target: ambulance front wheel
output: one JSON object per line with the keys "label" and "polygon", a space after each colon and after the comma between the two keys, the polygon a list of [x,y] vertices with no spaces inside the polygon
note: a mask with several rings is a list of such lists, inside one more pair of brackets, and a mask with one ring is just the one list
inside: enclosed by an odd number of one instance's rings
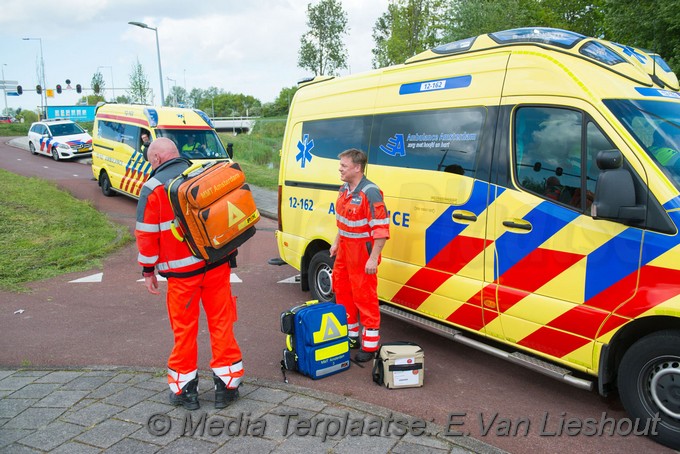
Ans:
{"label": "ambulance front wheel", "polygon": [[115,192],[112,188],[111,182],[106,172],[102,171],[99,178],[99,184],[101,188],[103,195],[107,197],[115,196]]}
{"label": "ambulance front wheel", "polygon": [[680,450],[680,331],[667,330],[647,335],[630,347],[623,357],[618,370],[618,387],[620,398],[626,410],[632,417],[633,425],[637,424],[639,434],[643,432],[662,444]]}
{"label": "ambulance front wheel", "polygon": [[331,301],[335,300],[332,286],[332,273],[334,261],[330,256],[328,250],[323,250],[318,252],[313,256],[309,266],[308,281],[312,299],[316,299],[320,302]]}

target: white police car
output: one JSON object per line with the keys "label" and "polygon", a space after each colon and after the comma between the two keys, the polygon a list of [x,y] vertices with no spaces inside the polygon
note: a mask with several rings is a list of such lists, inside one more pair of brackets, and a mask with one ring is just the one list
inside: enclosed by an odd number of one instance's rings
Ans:
{"label": "white police car", "polygon": [[70,120],[61,119],[45,120],[33,123],[28,131],[29,149],[32,154],[43,154],[51,157],[55,160],[91,155],[92,151],[92,137],[82,127]]}

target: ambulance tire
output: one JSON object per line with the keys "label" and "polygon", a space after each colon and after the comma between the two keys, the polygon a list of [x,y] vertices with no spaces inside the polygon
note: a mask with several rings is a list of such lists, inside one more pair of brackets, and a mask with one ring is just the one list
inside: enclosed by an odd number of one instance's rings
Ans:
{"label": "ambulance tire", "polygon": [[111,197],[117,195],[113,189],[109,178],[106,172],[102,171],[99,177],[99,184],[101,188],[103,195],[107,197]]}
{"label": "ambulance tire", "polygon": [[35,146],[32,142],[29,142],[29,150],[32,155],[36,155],[37,154]]}
{"label": "ambulance tire", "polygon": [[321,302],[334,301],[334,295],[332,287],[332,274],[334,259],[330,257],[328,250],[323,250],[318,252],[313,256],[308,269],[308,281],[311,294],[311,299],[315,299]]}
{"label": "ambulance tire", "polygon": [[53,147],[51,150],[51,155],[54,161],[59,161],[60,159],[59,154],[56,147]]}
{"label": "ambulance tire", "polygon": [[[631,417],[634,431],[637,417],[639,419],[637,432],[643,432],[647,426],[646,433],[657,442],[674,449],[680,449],[680,331],[667,330],[648,335],[632,345],[624,355],[618,369],[618,387],[619,395],[624,407]],[[656,415],[661,419],[653,426]],[[652,432],[656,428],[656,435]]]}

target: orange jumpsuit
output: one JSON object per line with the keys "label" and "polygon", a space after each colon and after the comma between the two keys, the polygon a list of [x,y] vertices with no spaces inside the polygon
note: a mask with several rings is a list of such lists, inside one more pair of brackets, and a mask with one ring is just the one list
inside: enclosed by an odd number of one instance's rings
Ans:
{"label": "orange jumpsuit", "polygon": [[155,269],[168,280],[167,306],[170,322],[174,335],[174,346],[168,361],[168,382],[172,391],[179,395],[188,382],[197,377],[197,341],[200,300],[203,305],[208,323],[212,352],[211,369],[221,378],[228,388],[237,388],[244,374],[241,352],[233,334],[233,324],[237,319],[236,298],[231,295],[230,280],[231,271],[227,257],[223,263],[208,264],[203,260],[192,255],[186,242],[177,240],[170,229],[171,223],[175,218],[164,187],[165,182],[178,175],[189,166],[186,160],[177,159],[166,162],[154,170],[143,187],[139,198],[135,231],[139,253],[138,260],[146,273]]}
{"label": "orange jumpsuit", "polygon": [[383,194],[375,184],[364,177],[351,193],[347,183],[341,186],[336,204],[336,222],[338,227],[339,241],[332,276],[336,302],[343,305],[347,312],[349,336],[357,339],[359,335],[359,320],[363,326],[361,347],[364,351],[371,352],[377,351],[380,339],[379,334],[380,316],[377,292],[377,274],[366,274],[365,267],[375,240],[381,238],[389,239],[389,217],[383,199]]}

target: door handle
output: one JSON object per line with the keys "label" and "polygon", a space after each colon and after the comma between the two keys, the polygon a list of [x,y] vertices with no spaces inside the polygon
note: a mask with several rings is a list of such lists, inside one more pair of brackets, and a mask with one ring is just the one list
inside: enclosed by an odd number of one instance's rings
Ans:
{"label": "door handle", "polygon": [[530,231],[532,230],[532,226],[529,222],[522,220],[508,220],[502,222],[505,227]]}
{"label": "door handle", "polygon": [[453,212],[452,217],[454,219],[469,221],[474,222],[477,220],[477,216],[473,213],[466,211],[460,211],[458,210]]}

